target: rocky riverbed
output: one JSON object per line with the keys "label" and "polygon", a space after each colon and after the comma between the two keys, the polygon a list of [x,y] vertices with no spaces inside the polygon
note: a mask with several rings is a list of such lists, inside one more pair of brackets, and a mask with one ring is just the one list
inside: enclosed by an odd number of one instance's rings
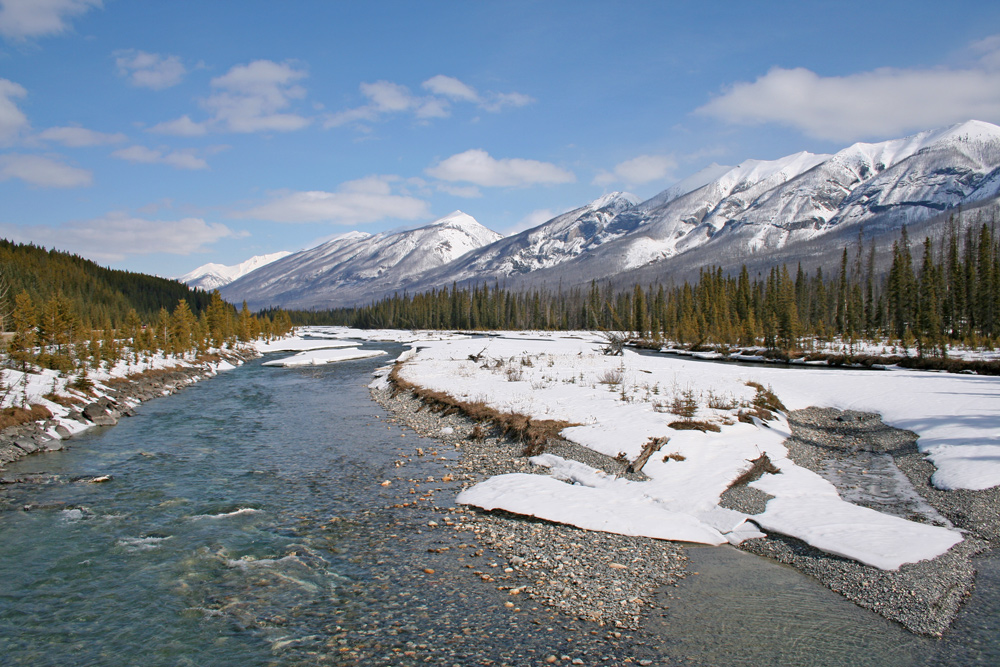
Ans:
{"label": "rocky riverbed", "polygon": [[[964,600],[971,594],[975,581],[974,555],[996,547],[1000,520],[1000,488],[977,491],[940,491],[929,482],[935,468],[917,451],[917,434],[885,425],[878,414],[815,407],[791,412],[787,415],[792,434],[785,442],[790,458],[798,465],[809,468],[833,483],[844,498],[857,504],[914,521],[958,528],[966,535],[963,541],[936,559],[901,566],[898,571],[885,571],[822,552],[796,539],[774,534],[741,544],[742,549],[786,563],[814,577],[852,601],[921,634],[939,636],[948,628]],[[750,488],[724,493],[723,505],[752,514],[762,512],[767,496]]]}
{"label": "rocky riverbed", "polygon": [[[193,365],[180,365],[122,378],[116,378],[97,385],[91,393],[91,400],[78,400],[63,417],[53,417],[6,428],[0,431],[0,470],[8,464],[30,454],[64,449],[63,441],[72,437],[73,433],[92,427],[115,425],[121,418],[133,415],[135,406],[151,399],[171,394],[199,380],[215,375],[217,371],[210,360]],[[252,351],[227,351],[219,355],[218,359],[237,365],[257,355]],[[74,422],[80,425],[70,429],[65,422]]]}
{"label": "rocky riverbed", "polygon": [[[743,543],[743,550],[792,565],[858,604],[900,624],[918,634],[939,636],[946,630],[975,583],[974,555],[996,547],[1000,526],[1000,490],[944,492],[934,488],[929,481],[934,469],[916,449],[916,434],[886,426],[878,415],[811,408],[789,413],[793,436],[785,442],[792,460],[823,475],[851,502],[913,520],[963,529],[967,538],[938,559],[903,566],[897,571],[885,571],[817,550],[800,541],[776,534]],[[593,532],[504,513],[458,508],[464,529],[507,560],[505,585],[517,596],[529,598],[574,617],[632,629],[640,626],[643,614],[655,606],[655,592],[685,577],[685,550],[676,543]],[[513,472],[546,473],[523,458],[521,445],[499,437],[473,438],[474,424],[457,414],[440,417],[407,392],[374,389],[373,398],[423,436],[435,437],[461,450],[459,478],[466,487],[495,475]],[[551,443],[548,451],[608,471],[619,471],[621,463],[570,442]],[[753,515],[763,511],[769,495],[743,486],[725,493],[722,505]]]}
{"label": "rocky riverbed", "polygon": [[[676,543],[590,531],[501,512],[490,512],[459,507],[453,513],[462,519],[457,524],[480,544],[502,557],[507,562],[495,571],[503,574],[482,573],[489,580],[497,580],[510,593],[512,609],[523,604],[540,604],[572,617],[625,631],[639,628],[643,614],[656,606],[655,593],[685,577],[686,558],[682,547]],[[516,472],[546,474],[546,469],[531,464],[522,455],[522,444],[490,434],[480,440],[472,437],[475,424],[459,415],[440,416],[427,409],[407,391],[393,396],[391,390],[372,390],[374,400],[423,436],[434,437],[462,452],[453,476],[466,488],[495,475]],[[553,443],[546,451],[607,470],[618,470],[622,465],[613,459],[568,442]]]}

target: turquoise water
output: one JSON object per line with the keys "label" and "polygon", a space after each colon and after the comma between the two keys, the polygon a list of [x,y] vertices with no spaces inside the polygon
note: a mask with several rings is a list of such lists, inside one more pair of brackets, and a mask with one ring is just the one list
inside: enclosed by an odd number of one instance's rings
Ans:
{"label": "turquoise water", "polygon": [[[457,488],[439,480],[456,453],[396,425],[369,399],[366,384],[381,358],[306,369],[271,369],[253,363],[140,407],[136,416],[72,440],[67,451],[30,457],[10,467],[4,477],[33,477],[35,483],[0,486],[0,664],[53,665],[539,664],[546,655],[578,657],[586,664],[623,664],[626,658],[645,658],[656,664],[998,664],[996,593],[1000,571],[996,559],[984,561],[980,587],[951,634],[942,641],[923,639],[854,606],[793,570],[732,550],[692,549],[693,575],[671,591],[670,609],[650,619],[648,630],[607,641],[607,629],[528,608],[516,613],[502,605],[509,598],[472,573],[494,561],[489,553],[476,557],[467,534],[427,528],[428,520],[447,517]],[[111,474],[111,482],[96,485],[71,479]],[[433,499],[412,506],[413,499],[434,489]],[[436,455],[412,456],[417,446]]]}

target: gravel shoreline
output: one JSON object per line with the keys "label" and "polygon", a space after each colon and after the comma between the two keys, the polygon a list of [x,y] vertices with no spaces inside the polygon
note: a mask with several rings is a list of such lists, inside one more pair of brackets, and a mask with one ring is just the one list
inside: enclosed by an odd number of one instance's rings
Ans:
{"label": "gravel shoreline", "polygon": [[[933,487],[929,480],[935,468],[917,451],[917,434],[884,425],[879,414],[810,407],[787,414],[793,436],[784,441],[792,461],[823,476],[836,486],[842,497],[857,504],[914,521],[958,528],[966,535],[963,541],[936,559],[901,566],[898,571],[886,571],[819,551],[796,539],[774,534],[739,545],[743,550],[789,564],[860,605],[900,624],[915,633],[939,637],[950,625],[964,600],[971,594],[975,581],[974,556],[995,547],[1000,523],[1000,489],[944,492]],[[752,514],[762,512],[767,495],[752,489],[723,495],[723,505]]]}
{"label": "gravel shoreline", "polygon": [[[786,441],[791,460],[824,476],[851,502],[912,520],[958,528],[966,535],[963,541],[936,559],[902,566],[898,571],[885,571],[820,551],[794,538],[773,534],[740,545],[745,551],[791,565],[864,608],[869,609],[920,635],[942,636],[975,585],[974,556],[1000,545],[1000,489],[942,492],[929,484],[934,468],[917,450],[915,434],[885,425],[879,415],[809,407],[788,414],[793,436]],[[643,612],[655,608],[655,592],[685,577],[686,557],[681,544],[588,531],[505,513],[459,508],[473,537],[508,561],[504,570],[516,582],[509,590],[574,617],[631,630],[641,627]],[[430,411],[409,393],[373,388],[372,398],[420,434],[440,440],[462,451],[456,478],[465,488],[495,475],[516,472],[546,474],[546,470],[523,459],[519,443],[492,435],[480,441],[470,438],[475,423],[458,414],[443,416]],[[554,442],[546,450],[606,471],[618,471],[618,461],[569,442]],[[769,495],[746,486],[727,491],[720,504],[752,515],[763,512]]]}
{"label": "gravel shoreline", "polygon": [[[638,630],[644,611],[656,607],[655,594],[664,587],[672,585],[684,577],[687,560],[682,547],[677,543],[591,531],[498,511],[485,511],[459,506],[453,511],[465,520],[458,524],[482,545],[504,558],[505,586],[512,598],[511,607],[529,600],[578,619],[621,630]],[[466,488],[496,475],[514,472],[547,474],[547,469],[534,465],[522,457],[522,444],[491,434],[480,441],[470,438],[475,423],[457,414],[444,416],[430,411],[407,391],[396,394],[386,389],[372,389],[373,400],[419,434],[458,448],[461,454],[453,476]],[[551,443],[546,451],[607,470],[616,470],[622,465],[612,459],[570,442]],[[484,572],[486,582],[493,578]]]}

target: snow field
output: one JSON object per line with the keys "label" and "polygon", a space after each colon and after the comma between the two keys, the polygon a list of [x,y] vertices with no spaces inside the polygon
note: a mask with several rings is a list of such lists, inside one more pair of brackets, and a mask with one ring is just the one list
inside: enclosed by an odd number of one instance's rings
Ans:
{"label": "snow field", "polygon": [[[765,425],[736,422],[736,412],[756,394],[748,380],[771,387],[790,410],[815,405],[882,413],[886,423],[918,432],[921,447],[939,467],[934,483],[943,488],[986,488],[1000,483],[1000,379],[910,371],[860,371],[814,368],[742,367],[627,351],[623,357],[606,357],[599,352],[601,339],[596,334],[536,333],[422,342],[400,373],[407,381],[469,401],[483,401],[498,411],[522,413],[534,418],[566,420],[574,425],[561,432],[565,438],[612,457],[622,454],[634,461],[650,437],[669,436],[670,440],[642,469],[651,480],[633,483],[548,454],[532,460],[550,469],[550,475],[503,475],[462,492],[459,502],[521,513],[592,529],[711,544],[740,541],[760,535],[743,514],[719,507],[719,498],[731,482],[764,452],[782,473],[763,477],[750,485],[774,496],[763,515],[753,517],[766,529],[797,537],[820,549],[887,570],[937,556],[963,539],[957,531],[893,517],[843,501],[829,481],[789,461],[783,442],[788,435],[787,422],[780,418]],[[668,423],[683,419],[670,411],[677,399],[694,397],[698,406],[693,418],[719,425],[720,433],[670,429]]]}

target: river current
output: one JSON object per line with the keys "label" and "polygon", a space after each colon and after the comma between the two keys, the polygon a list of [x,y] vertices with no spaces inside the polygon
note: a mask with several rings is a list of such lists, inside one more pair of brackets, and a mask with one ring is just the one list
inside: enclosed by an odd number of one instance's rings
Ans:
{"label": "river current", "polygon": [[[398,425],[369,398],[366,384],[383,358],[316,367],[277,370],[252,363],[143,406],[115,427],[93,431],[70,441],[66,451],[32,456],[10,466],[3,477],[30,480],[0,487],[0,663],[7,665],[105,665],[486,664],[535,665],[554,654],[560,664],[622,664],[630,658],[656,664],[996,664],[1000,571],[996,559],[983,560],[977,594],[944,641],[921,638],[851,604],[793,570],[731,549],[691,549],[693,574],[671,593],[670,610],[648,620],[646,631],[609,638],[607,629],[526,605],[516,613],[504,604],[510,598],[472,572],[503,564],[472,542],[467,533],[428,528],[428,522],[446,523],[457,487],[441,479],[458,453]],[[113,478],[104,484],[82,481],[105,474]],[[393,355],[399,346],[379,345]]]}

